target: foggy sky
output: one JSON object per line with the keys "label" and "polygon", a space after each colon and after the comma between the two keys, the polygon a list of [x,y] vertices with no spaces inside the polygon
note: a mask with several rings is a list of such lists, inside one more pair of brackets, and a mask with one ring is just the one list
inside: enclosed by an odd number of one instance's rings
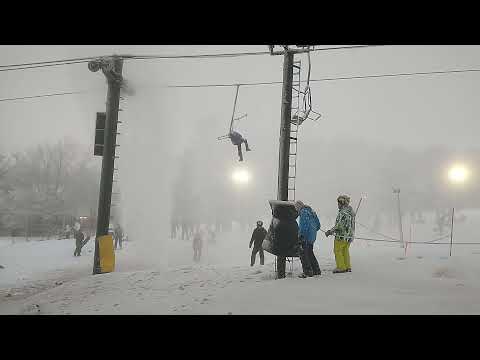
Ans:
{"label": "foggy sky", "polygon": [[[311,84],[313,109],[323,114],[322,122],[302,124],[299,137],[298,180],[299,196],[308,202],[311,198],[316,207],[334,208],[338,192],[361,191],[352,185],[357,177],[382,177],[381,173],[371,173],[362,143],[383,149],[400,148],[415,152],[440,144],[457,151],[468,148],[477,148],[480,125],[478,121],[480,78],[478,73],[317,82]],[[278,81],[282,79],[282,57],[265,55],[239,58],[150,60],[125,60],[123,74],[136,90],[136,94],[122,101],[120,117],[123,121],[119,162],[124,200],[133,204],[128,211],[130,217],[141,218],[141,208],[160,215],[143,224],[142,236],[148,236],[151,227],[166,225],[166,209],[170,207],[170,188],[178,171],[180,156],[188,146],[197,149],[196,162],[206,175],[201,184],[218,181],[221,175],[207,177],[212,170],[224,169],[225,176],[238,165],[236,151],[228,141],[218,142],[216,138],[227,133],[235,94],[235,88],[164,89],[161,85]],[[103,74],[90,72],[84,63],[27,70],[0,72],[0,98],[24,96],[66,91],[93,90],[85,94],[6,102],[0,102],[0,152],[21,150],[44,141],[55,142],[66,136],[92,148],[94,136],[95,111],[105,111],[106,84]],[[387,46],[362,49],[342,50],[313,53],[311,78],[476,68],[480,61],[480,46]],[[264,214],[266,199],[276,197],[281,91],[281,85],[240,87],[237,109],[238,114],[248,113],[248,118],[241,121],[237,129],[248,139],[253,151],[245,154],[245,163],[253,172],[252,212]],[[121,54],[180,54],[267,51],[267,46],[0,46],[0,64],[8,64],[98,55]],[[351,183],[335,178],[335,164],[328,152],[342,152],[342,141],[359,143],[354,155],[364,159],[352,167]],[[383,192],[390,194],[392,184],[386,181]],[[301,62],[306,72],[306,56],[296,56]],[[409,167],[402,164],[393,164],[401,172]],[[206,196],[216,196],[212,189]],[[325,184],[327,172],[330,180]]]}
{"label": "foggy sky", "polygon": [[[392,144],[425,146],[432,144],[454,143],[458,146],[476,145],[475,135],[480,131],[480,125],[474,116],[477,109],[478,73],[353,80],[312,83],[313,105],[325,115],[322,124],[315,132],[304,136],[316,136],[321,133],[347,135],[367,140]],[[0,131],[2,148],[9,149],[69,135],[86,144],[92,143],[93,125],[93,113],[104,109],[106,83],[98,73],[90,73],[84,63],[64,66],[0,72],[0,98],[75,90],[98,89],[96,93],[0,103]],[[480,46],[388,46],[375,48],[329,51],[312,54],[312,78],[385,73],[438,70],[475,67],[480,59]],[[168,84],[265,81],[279,81],[282,75],[282,57],[255,56],[239,58],[125,61],[124,72],[126,77],[141,84],[158,85],[148,90],[157,93],[159,84]],[[0,46],[0,57],[2,64],[118,53],[151,54],[179,54],[247,51],[265,51],[267,46]],[[280,85],[240,88],[239,106],[246,110],[259,126],[249,131],[261,135],[277,132],[280,111],[279,106]],[[200,108],[205,100],[201,93],[209,93],[209,108],[201,111],[229,119],[234,88],[214,89],[169,89],[169,95],[175,97],[177,106],[189,109]],[[296,56],[304,61],[306,56]]]}

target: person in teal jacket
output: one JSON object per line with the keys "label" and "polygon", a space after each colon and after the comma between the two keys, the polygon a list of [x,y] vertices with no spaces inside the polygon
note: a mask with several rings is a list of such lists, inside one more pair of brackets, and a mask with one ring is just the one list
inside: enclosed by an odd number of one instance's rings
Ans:
{"label": "person in teal jacket", "polygon": [[322,274],[317,260],[314,254],[313,247],[316,240],[316,235],[321,226],[317,214],[310,206],[306,205],[301,201],[295,201],[295,207],[299,215],[299,229],[298,234],[302,250],[300,256],[303,272],[299,277],[304,278]]}

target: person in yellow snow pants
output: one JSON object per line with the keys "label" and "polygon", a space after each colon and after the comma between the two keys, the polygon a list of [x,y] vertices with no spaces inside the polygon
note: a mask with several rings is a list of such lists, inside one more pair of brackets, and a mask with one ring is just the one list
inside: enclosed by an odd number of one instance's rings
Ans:
{"label": "person in yellow snow pants", "polygon": [[333,271],[333,273],[338,273],[351,272],[350,256],[349,251],[350,245],[354,238],[355,218],[355,213],[349,204],[350,198],[346,195],[340,195],[337,199],[339,212],[336,219],[335,226],[331,229],[325,232],[325,236],[335,235],[334,244],[334,252],[336,263],[336,267]]}
{"label": "person in yellow snow pants", "polygon": [[336,238],[334,241],[334,252],[336,264],[336,268],[342,271],[351,271],[350,256],[349,251],[350,243],[346,241]]}

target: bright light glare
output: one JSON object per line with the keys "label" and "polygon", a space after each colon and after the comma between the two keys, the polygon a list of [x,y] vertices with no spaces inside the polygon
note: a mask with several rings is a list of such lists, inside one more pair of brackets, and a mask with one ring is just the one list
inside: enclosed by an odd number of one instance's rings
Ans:
{"label": "bright light glare", "polygon": [[449,170],[448,175],[449,180],[455,183],[463,183],[468,177],[469,173],[467,168],[463,165],[455,165]]}
{"label": "bright light glare", "polygon": [[250,180],[250,176],[247,170],[242,169],[240,170],[235,170],[233,174],[232,175],[232,179],[235,183],[240,184],[246,184]]}

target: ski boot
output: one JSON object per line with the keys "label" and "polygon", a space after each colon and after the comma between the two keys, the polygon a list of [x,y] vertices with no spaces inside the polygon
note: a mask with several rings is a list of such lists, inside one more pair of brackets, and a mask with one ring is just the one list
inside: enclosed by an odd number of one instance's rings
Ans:
{"label": "ski boot", "polygon": [[307,274],[303,273],[297,277],[302,278],[313,277],[313,274]]}
{"label": "ski boot", "polygon": [[343,270],[336,268],[331,272],[335,274],[336,273],[343,273],[347,272],[347,270]]}

